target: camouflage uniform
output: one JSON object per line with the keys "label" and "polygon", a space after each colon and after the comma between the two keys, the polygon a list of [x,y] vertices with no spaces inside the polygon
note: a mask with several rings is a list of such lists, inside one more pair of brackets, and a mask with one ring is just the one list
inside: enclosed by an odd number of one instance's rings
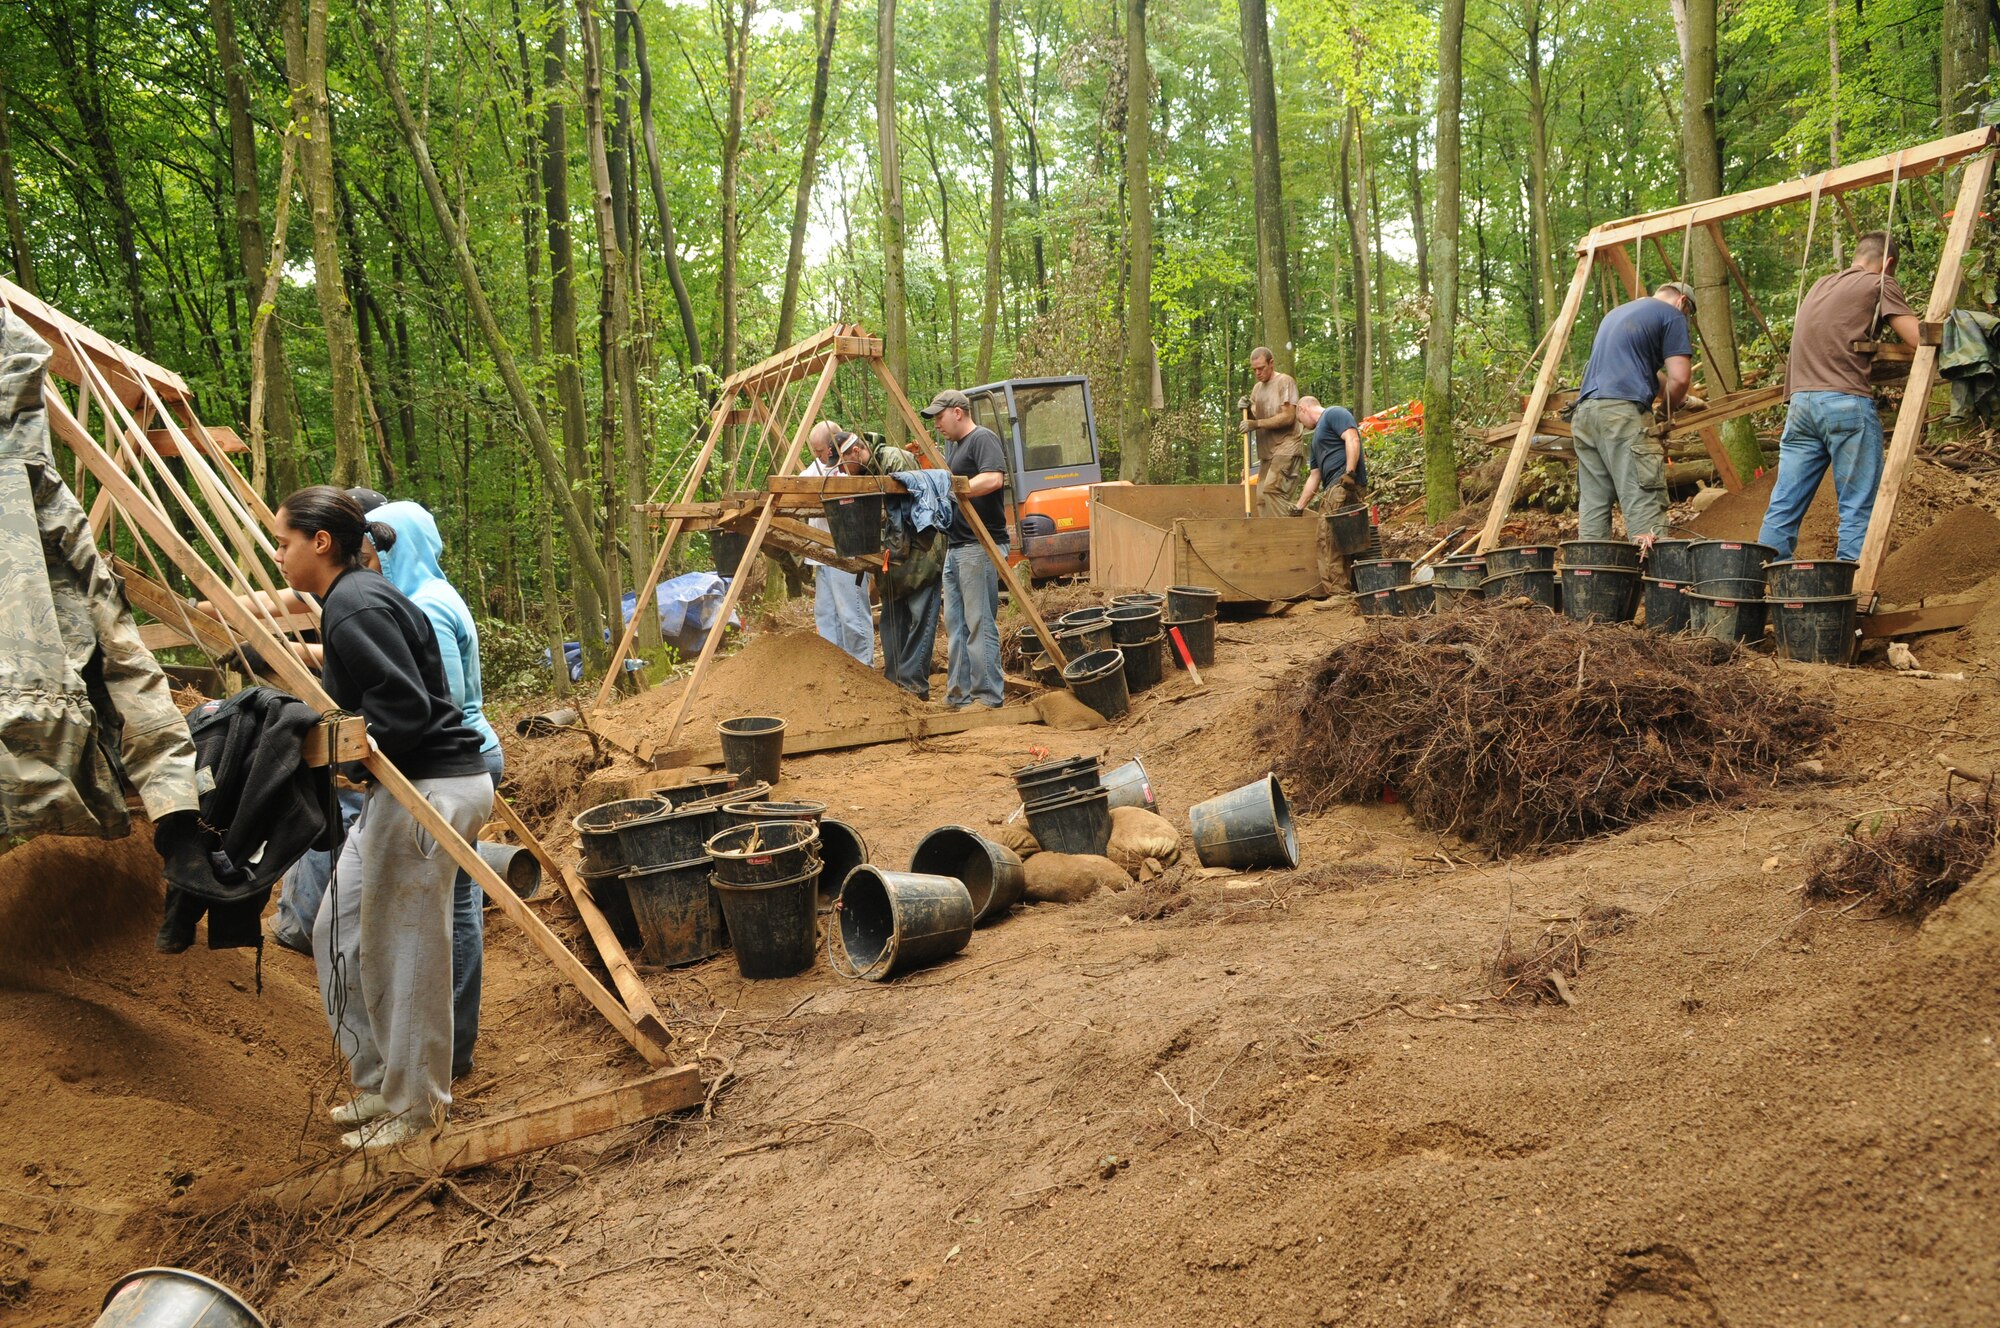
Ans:
{"label": "camouflage uniform", "polygon": [[50,347],[21,320],[0,309],[0,584],[8,589],[0,608],[0,839],[47,834],[123,837],[131,829],[119,776],[132,782],[152,820],[198,807],[193,745],[160,667],[142,642],[110,563],[97,549],[85,513],[53,464],[42,392]]}

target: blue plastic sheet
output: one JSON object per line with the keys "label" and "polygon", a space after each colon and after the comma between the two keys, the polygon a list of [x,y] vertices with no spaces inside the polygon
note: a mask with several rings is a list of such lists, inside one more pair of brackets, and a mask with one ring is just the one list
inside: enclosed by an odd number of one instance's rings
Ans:
{"label": "blue plastic sheet", "polygon": [[[729,581],[711,571],[686,574],[661,583],[656,591],[663,641],[673,646],[685,659],[699,653],[719,616]],[[564,648],[572,682],[582,680],[582,654],[579,642],[568,642]],[[637,604],[637,592],[627,592],[622,598],[621,625],[631,621]],[[643,668],[643,662],[629,658],[624,665],[629,672]],[[740,619],[732,613],[728,624],[740,626]],[[606,632],[606,645],[612,644]]]}

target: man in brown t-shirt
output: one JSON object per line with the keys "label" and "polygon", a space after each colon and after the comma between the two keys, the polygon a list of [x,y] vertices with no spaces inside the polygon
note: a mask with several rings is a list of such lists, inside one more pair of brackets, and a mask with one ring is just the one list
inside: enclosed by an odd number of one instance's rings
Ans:
{"label": "man in brown t-shirt", "polygon": [[1832,469],[1840,513],[1837,558],[1858,560],[1865,539],[1883,468],[1883,433],[1870,382],[1871,354],[1853,349],[1855,340],[1874,340],[1886,324],[1906,344],[1915,345],[1919,334],[1918,319],[1894,277],[1899,246],[1888,232],[1871,232],[1858,239],[1853,266],[1818,280],[1798,307],[1786,378],[1788,405],[1776,480],[1758,541],[1775,549],[1780,560],[1793,557],[1799,528],[1825,473]]}
{"label": "man in brown t-shirt", "polygon": [[1250,365],[1255,381],[1250,397],[1249,418],[1240,427],[1245,433],[1255,429],[1257,456],[1260,464],[1257,483],[1257,516],[1288,518],[1302,482],[1305,438],[1296,410],[1300,397],[1295,380],[1290,375],[1277,372],[1272,351],[1259,345],[1251,354]]}

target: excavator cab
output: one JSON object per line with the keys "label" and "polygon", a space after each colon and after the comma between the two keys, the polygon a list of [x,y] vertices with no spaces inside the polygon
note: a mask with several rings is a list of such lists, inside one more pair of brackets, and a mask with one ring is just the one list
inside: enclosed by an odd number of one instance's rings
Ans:
{"label": "excavator cab", "polygon": [[1002,440],[1009,458],[1009,472],[1004,490],[1011,534],[1010,561],[1026,564],[1034,581],[1087,571],[1089,547],[1089,488],[1102,480],[1092,400],[1087,380],[1081,376],[1012,379],[968,389],[974,421],[992,429]]}

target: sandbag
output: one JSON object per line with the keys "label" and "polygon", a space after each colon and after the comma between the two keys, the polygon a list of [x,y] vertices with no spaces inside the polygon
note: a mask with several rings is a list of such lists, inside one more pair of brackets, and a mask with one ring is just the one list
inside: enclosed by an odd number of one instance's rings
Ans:
{"label": "sandbag", "polygon": [[1033,703],[1043,724],[1058,731],[1072,731],[1098,728],[1108,723],[1098,712],[1083,703],[1067,690],[1051,690],[1035,697]]}
{"label": "sandbag", "polygon": [[1173,824],[1162,817],[1141,807],[1116,807],[1111,810],[1111,835],[1107,856],[1120,867],[1135,875],[1147,858],[1152,858],[1162,867],[1171,865],[1177,860],[1180,850],[1179,833]]}
{"label": "sandbag", "polygon": [[1122,890],[1132,885],[1132,878],[1120,867],[1107,858],[1091,855],[1072,855],[1045,851],[1036,854],[1024,863],[1027,898],[1035,902],[1074,903],[1087,899],[1106,889]]}
{"label": "sandbag", "polygon": [[1001,826],[986,834],[986,838],[1014,852],[1023,862],[1042,850],[1031,830],[1025,824],[1013,823]]}

